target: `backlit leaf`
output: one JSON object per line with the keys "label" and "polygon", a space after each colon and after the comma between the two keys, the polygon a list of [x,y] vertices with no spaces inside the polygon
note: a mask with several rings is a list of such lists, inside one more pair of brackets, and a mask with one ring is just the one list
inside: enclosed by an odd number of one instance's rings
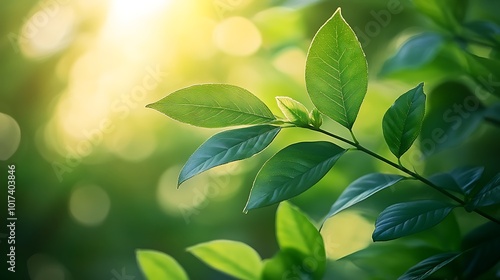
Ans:
{"label": "backlit leaf", "polygon": [[227,240],[216,240],[192,246],[186,250],[191,253],[211,267],[239,279],[255,280],[259,278],[262,268],[261,258],[255,250],[246,244],[239,242]]}
{"label": "backlit leaf", "polygon": [[314,37],[309,50],[306,62],[306,70],[305,77],[307,90],[312,101],[319,111],[347,128],[351,129],[355,121],[367,89],[367,64],[365,55],[355,34],[342,16],[339,8],[334,14],[320,29]]}
{"label": "backlit leaf", "polygon": [[202,84],[192,86],[178,90],[158,101],[146,106],[160,112],[176,120],[196,126],[212,128],[233,126],[240,125],[263,124],[272,122],[276,118],[265,104],[255,96],[245,89],[233,85],[221,84]]}

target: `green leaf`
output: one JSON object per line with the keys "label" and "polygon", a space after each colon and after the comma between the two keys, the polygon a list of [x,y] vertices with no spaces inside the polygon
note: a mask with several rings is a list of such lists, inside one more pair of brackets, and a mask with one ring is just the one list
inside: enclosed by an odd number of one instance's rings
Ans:
{"label": "green leaf", "polygon": [[261,125],[221,132],[215,135],[209,139],[198,148],[188,160],[181,171],[178,184],[179,185],[186,180],[198,174],[216,166],[243,159],[248,158],[260,152],[269,145],[280,131],[280,127],[268,125]]}
{"label": "green leaf", "polygon": [[313,108],[313,110],[309,113],[310,125],[311,125],[315,128],[320,128],[323,122],[322,116],[320,112],[319,112],[317,108]]}
{"label": "green leaf", "polygon": [[484,116],[485,120],[489,122],[498,126],[500,126],[500,103],[497,103],[487,108],[486,112],[485,110]]}
{"label": "green leaf", "polygon": [[500,82],[499,84],[500,76],[499,72],[500,70],[500,61],[486,58],[474,55],[469,53],[465,53],[465,57],[468,63],[469,69],[469,73],[474,80],[475,80],[477,84],[489,93],[494,95],[500,98]]}
{"label": "green leaf", "polygon": [[450,190],[461,193],[468,196],[473,189],[476,183],[481,177],[484,171],[484,167],[476,167],[472,168],[468,167],[460,167],[462,168],[457,168],[452,171],[448,173],[441,173],[435,174],[429,177],[429,181],[442,188]]}
{"label": "green leaf", "polygon": [[386,76],[408,69],[418,69],[432,62],[443,47],[444,43],[443,37],[441,35],[433,33],[422,33],[411,38],[401,46],[396,54],[385,62],[379,75]]}
{"label": "green leaf", "polygon": [[346,188],[333,205],[328,213],[327,218],[335,215],[343,210],[356,204],[368,198],[376,193],[397,183],[406,178],[400,175],[376,173],[371,173],[373,174],[364,175],[353,182]]}
{"label": "green leaf", "polygon": [[442,0],[438,1],[418,0],[413,0],[414,6],[421,12],[427,16],[431,19],[438,25],[449,31],[453,31],[457,29],[459,24],[464,18],[466,11],[467,4],[468,0]]}
{"label": "green leaf", "polygon": [[326,262],[326,256],[323,239],[321,235],[314,225],[311,222],[299,209],[288,202],[284,201],[279,204],[276,216],[276,233],[278,243],[281,249],[294,249],[301,253],[303,257],[303,265],[305,270],[320,276],[323,274]]}
{"label": "green leaf", "polygon": [[398,278],[398,280],[422,280],[427,278],[440,269],[447,265],[461,255],[458,253],[444,253],[432,256],[420,262],[414,266],[409,269],[405,274]]}
{"label": "green leaf", "polygon": [[208,242],[189,247],[187,250],[201,260],[211,267],[239,279],[259,279],[262,268],[261,258],[255,250],[246,244],[239,242],[227,240],[218,240],[214,241]]}
{"label": "green leaf", "polygon": [[461,83],[453,81],[448,81],[440,84],[432,90],[428,96],[429,109],[424,119],[419,140],[420,144],[420,149],[425,156],[431,155],[443,150],[443,149],[455,146],[468,139],[476,130],[483,121],[483,117],[484,107],[481,102],[467,86]]}
{"label": "green leaf", "polygon": [[499,173],[477,193],[470,203],[473,209],[480,207],[488,206],[493,205],[500,204],[500,173]]}
{"label": "green leaf", "polygon": [[276,254],[273,258],[265,260],[263,269],[261,277],[261,280],[289,279],[312,280],[318,280],[322,279],[321,275],[317,276],[313,273],[308,270],[302,254],[296,250],[292,249],[283,249]]}
{"label": "green leaf", "polygon": [[418,136],[421,128],[425,110],[425,95],[423,91],[423,82],[414,88],[410,90],[398,98],[385,114],[383,120],[383,131],[384,137],[392,153],[399,159],[410,147]]}
{"label": "green leaf", "polygon": [[340,7],[334,14],[320,29],[313,38],[306,60],[305,78],[307,90],[312,101],[319,111],[351,130],[354,123],[367,90],[368,77],[366,57],[355,34],[342,16]]}
{"label": "green leaf", "polygon": [[203,84],[201,85],[196,85],[181,89],[170,94],[157,102],[147,105],[148,108],[154,109],[178,121],[197,126],[210,128],[223,127],[242,125],[263,124],[272,122],[276,118],[265,104],[255,96],[245,89],[236,86],[223,84]]}
{"label": "green leaf", "polygon": [[176,260],[169,256],[163,253],[157,251],[149,250],[137,250],[136,253],[137,260],[142,271],[146,279],[152,280],[161,279],[168,279],[185,280],[189,279],[186,273]]}
{"label": "green leaf", "polygon": [[277,203],[295,196],[307,190],[319,181],[333,166],[346,150],[330,142],[318,141],[320,142],[304,142],[293,144],[280,151],[265,163],[257,175],[252,188],[249,199],[245,207],[244,212],[253,209]]}
{"label": "green leaf", "polygon": [[279,96],[276,98],[278,106],[288,121],[299,126],[307,126],[309,123],[309,114],[307,109],[304,105],[297,101],[289,97]]}
{"label": "green leaf", "polygon": [[372,236],[374,241],[385,241],[413,234],[435,226],[447,216],[455,206],[445,202],[433,200],[422,200],[418,201],[400,203],[392,205],[385,209],[379,216],[375,224],[375,230]]}

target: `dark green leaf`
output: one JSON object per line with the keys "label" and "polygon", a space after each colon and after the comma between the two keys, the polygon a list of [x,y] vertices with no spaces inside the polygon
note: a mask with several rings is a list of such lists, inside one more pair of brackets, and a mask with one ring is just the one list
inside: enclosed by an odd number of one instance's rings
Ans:
{"label": "dark green leaf", "polygon": [[334,14],[320,29],[316,34],[311,44],[306,62],[306,70],[305,77],[307,90],[312,101],[319,111],[336,121],[345,127],[351,129],[354,123],[367,90],[367,64],[366,59],[360,44],[354,33],[342,16],[339,8]]}
{"label": "dark green leaf", "polygon": [[432,200],[420,200],[422,201],[405,202],[392,205],[387,208],[381,213],[377,219],[375,226],[376,227],[372,237],[374,241],[384,241],[398,238],[416,233],[432,227],[436,225],[444,219],[451,211],[456,206],[445,202]]}
{"label": "dark green leaf", "polygon": [[282,250],[287,249],[291,249],[295,250],[301,254],[303,259],[302,264],[305,270],[317,276],[320,276],[324,273],[326,261],[326,256],[323,239],[321,235],[315,227],[310,221],[299,209],[284,200],[278,208],[276,216],[276,232],[278,244]]}
{"label": "dark green leaf", "polygon": [[465,57],[468,63],[469,67],[469,73],[477,83],[480,86],[489,93],[494,95],[500,98],[500,61],[486,58],[478,56],[468,53],[467,52]]}
{"label": "dark green leaf", "polygon": [[384,137],[392,153],[399,158],[410,148],[414,141],[418,136],[420,132],[425,111],[425,95],[423,91],[423,82],[414,88],[410,90],[398,98],[392,106],[388,110],[384,116],[383,121],[383,131]]}
{"label": "dark green leaf", "polygon": [[420,138],[420,148],[423,154],[427,156],[434,154],[446,148],[454,146],[469,138],[469,137],[479,126],[483,119],[483,115],[484,107],[480,101],[468,87],[461,83],[449,81],[439,85],[430,92],[428,99],[429,109],[423,123]]}
{"label": "dark green leaf", "polygon": [[307,109],[304,105],[297,101],[289,97],[280,96],[276,97],[278,106],[288,121],[297,125],[298,126],[307,126],[309,123],[309,114]]}
{"label": "dark green leaf", "polygon": [[287,147],[279,152],[266,162],[257,175],[252,188],[249,199],[244,211],[270,205],[293,197],[307,190],[315,184],[332,168],[335,163],[345,151],[345,150],[334,144],[329,142],[320,141],[318,142],[303,142],[291,145]]}
{"label": "dark green leaf", "polygon": [[464,238],[462,248],[464,251],[463,265],[461,266],[464,279],[473,279],[485,272],[500,261],[500,254],[497,253],[500,251],[500,225],[493,222],[487,222],[468,233]]}
{"label": "dark green leaf", "polygon": [[450,190],[461,193],[468,196],[473,189],[476,183],[481,177],[484,171],[484,167],[476,167],[472,168],[468,167],[461,167],[454,170],[448,173],[441,173],[435,174],[429,177],[429,181],[442,188]]}
{"label": "dark green leaf", "polygon": [[480,38],[484,38],[497,45],[500,41],[500,26],[493,22],[489,21],[472,21],[474,22],[469,22],[464,25],[466,29],[471,31],[476,34]]}
{"label": "dark green leaf", "polygon": [[255,96],[245,89],[236,86],[223,84],[203,84],[192,86],[178,90],[158,101],[147,106],[148,108],[152,108],[176,120],[196,126],[212,128],[233,126],[240,125],[263,124],[272,122],[276,118],[264,103]]}
{"label": "dark green leaf", "polygon": [[490,121],[489,122],[498,126],[500,126],[500,103],[495,103],[497,104],[493,105],[486,110],[484,114],[484,117],[486,121]]}
{"label": "dark green leaf", "polygon": [[497,174],[494,178],[481,189],[475,196],[470,203],[474,208],[493,205],[500,204],[500,174]]}
{"label": "dark green leaf", "polygon": [[457,29],[459,24],[464,18],[466,10],[468,0],[443,0],[437,1],[417,0],[413,0],[415,7],[421,12],[427,16],[432,20],[438,25],[446,29],[446,30],[453,31]]}
{"label": "dark green leaf", "polygon": [[171,257],[163,253],[157,251],[149,250],[137,250],[136,255],[138,263],[146,279],[152,280],[161,279],[166,279],[187,280],[188,276],[181,266]]}
{"label": "dark green leaf", "polygon": [[[187,250],[205,263],[213,268],[239,279],[246,279],[250,280],[255,279],[259,279],[262,269],[262,264],[261,259],[257,252],[254,249],[243,243],[229,240],[217,240],[196,245],[189,248]],[[168,280],[172,278],[164,278]]]}
{"label": "dark green leaf", "polygon": [[441,254],[435,255],[424,260],[409,269],[405,274],[398,278],[398,280],[422,280],[427,278],[440,269],[447,265],[461,255],[458,253],[443,253]]}
{"label": "dark green leaf", "polygon": [[356,180],[349,185],[339,197],[333,205],[328,213],[327,218],[335,215],[341,211],[358,203],[368,198],[378,192],[395,184],[405,178],[400,175],[376,173],[372,173],[361,177]]}
{"label": "dark green leaf", "polygon": [[178,185],[190,178],[211,168],[231,162],[243,159],[248,158],[260,152],[268,146],[274,139],[279,132],[281,128],[268,125],[260,125],[251,127],[238,129],[222,132],[213,136],[200,146],[187,161],[180,173]]}
{"label": "dark green leaf", "polygon": [[424,33],[412,37],[401,46],[396,54],[385,62],[383,66],[380,75],[387,76],[406,69],[417,69],[433,61],[443,47],[444,41],[441,35],[433,33]]}

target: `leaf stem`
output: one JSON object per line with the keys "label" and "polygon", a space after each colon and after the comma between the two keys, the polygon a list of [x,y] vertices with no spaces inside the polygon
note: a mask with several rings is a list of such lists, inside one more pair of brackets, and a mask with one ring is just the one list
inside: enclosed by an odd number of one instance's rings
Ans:
{"label": "leaf stem", "polygon": [[[355,142],[329,132],[320,128],[308,127],[310,129],[316,131],[334,138],[348,144],[365,153],[395,168],[409,175],[415,179],[427,185],[451,199],[458,203],[462,206],[465,206],[465,201],[445,190],[436,185],[424,177],[415,172],[412,171],[403,166],[392,161],[366,148],[357,142]],[[495,223],[500,224],[499,220],[485,212],[479,209],[474,209],[474,212]]]}

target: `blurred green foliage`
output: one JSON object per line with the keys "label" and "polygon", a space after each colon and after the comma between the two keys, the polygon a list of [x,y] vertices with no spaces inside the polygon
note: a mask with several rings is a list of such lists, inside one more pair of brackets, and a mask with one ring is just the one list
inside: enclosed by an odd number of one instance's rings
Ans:
{"label": "blurred green foliage", "polygon": [[[275,238],[275,206],[259,209],[244,215],[242,211],[258,168],[279,149],[297,141],[326,140],[323,136],[297,129],[282,132],[269,149],[241,164],[235,164],[210,171],[180,190],[176,190],[177,175],[189,156],[213,131],[194,129],[163,118],[144,106],[181,87],[203,82],[235,84],[251,91],[268,104],[275,104],[273,96],[288,95],[312,109],[312,104],[305,95],[304,66],[307,48],[314,34],[340,5],[347,20],[359,37],[368,60],[370,79],[369,88],[354,129],[367,146],[386,156],[391,153],[383,141],[380,119],[394,99],[417,82],[425,81],[430,103],[423,130],[433,142],[420,138],[420,148],[409,149],[415,168],[427,174],[448,171],[458,166],[486,166],[481,185],[499,171],[498,110],[494,109],[498,100],[498,2],[489,0],[471,1],[443,1],[460,22],[435,20],[441,10],[427,7],[424,0],[418,10],[408,1],[230,1],[218,0],[196,1],[45,1],[6,1],[0,11],[4,23],[0,27],[0,75],[0,112],[16,121],[21,131],[19,148],[1,164],[17,164],[17,279],[119,279],[121,274],[142,279],[135,257],[136,248],[152,249],[170,254],[186,269],[191,279],[230,279],[207,267],[185,251],[186,247],[216,239],[233,239],[249,244],[264,258],[271,258],[279,248]],[[402,199],[435,196],[420,185],[409,181],[404,187],[379,193],[342,216],[332,218],[330,235],[324,237],[330,264],[327,273],[360,279],[380,275],[379,279],[394,278],[419,261],[442,250],[458,249],[460,237],[485,221],[474,215],[461,215],[458,223],[453,216],[430,231],[389,243],[371,244],[371,239],[346,225],[368,228],[381,210]],[[321,220],[345,187],[355,179],[374,170],[383,172],[391,169],[363,155],[349,153],[313,188],[291,200],[314,220]],[[3,117],[0,129],[1,156],[8,155],[17,145],[14,130],[1,130],[13,125]],[[432,138],[436,127],[451,133],[444,148]],[[406,57],[400,50],[432,48]],[[325,126],[341,132],[339,125],[325,119]],[[477,120],[477,113],[487,111],[487,121]],[[362,250],[335,262],[339,258],[367,246],[375,250]],[[465,97],[473,95],[482,100],[479,104]],[[440,118],[446,111],[454,122]],[[495,62],[486,62],[476,56],[492,58]],[[272,112],[279,112],[277,105],[270,105]],[[240,20],[229,24],[223,24],[236,17]],[[499,210],[492,207],[491,212],[498,216]],[[401,62],[412,67],[401,68]]]}

